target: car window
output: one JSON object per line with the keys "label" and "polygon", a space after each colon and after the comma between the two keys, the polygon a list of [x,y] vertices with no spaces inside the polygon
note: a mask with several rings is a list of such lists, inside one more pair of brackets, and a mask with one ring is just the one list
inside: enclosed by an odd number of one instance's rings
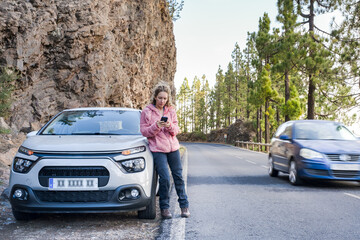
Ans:
{"label": "car window", "polygon": [[78,111],[64,111],[51,122],[40,134],[43,135],[136,135],[140,134],[140,111],[96,110],[80,110]]}
{"label": "car window", "polygon": [[291,136],[292,130],[291,131],[292,127],[292,122],[286,122],[279,126],[279,127],[276,133],[275,132],[275,137],[279,138],[282,135],[287,135],[291,138],[292,134]]}
{"label": "car window", "polygon": [[279,138],[280,134],[281,136],[284,131],[287,125],[285,122],[284,124],[280,125],[278,129],[275,134],[275,137],[278,138]]}
{"label": "car window", "polygon": [[280,135],[286,135],[290,138],[292,138],[292,124],[288,124],[285,129],[283,133],[283,134]]}
{"label": "car window", "polygon": [[338,123],[334,122],[301,122],[295,124],[295,139],[316,140],[357,140],[355,136],[344,126]]}

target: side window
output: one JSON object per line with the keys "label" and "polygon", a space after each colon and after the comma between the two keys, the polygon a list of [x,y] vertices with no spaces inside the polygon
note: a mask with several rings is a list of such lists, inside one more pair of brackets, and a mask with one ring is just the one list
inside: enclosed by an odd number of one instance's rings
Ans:
{"label": "side window", "polygon": [[283,135],[283,133],[287,125],[285,122],[284,124],[280,125],[276,133],[275,132],[275,137],[278,138],[279,138],[280,135]]}
{"label": "side window", "polygon": [[280,135],[286,135],[290,138],[292,138],[292,125],[294,124],[288,124],[285,129],[283,133]]}

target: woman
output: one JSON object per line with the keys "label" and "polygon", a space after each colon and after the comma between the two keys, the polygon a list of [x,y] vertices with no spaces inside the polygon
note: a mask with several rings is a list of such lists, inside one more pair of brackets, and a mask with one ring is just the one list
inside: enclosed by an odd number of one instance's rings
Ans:
{"label": "woman", "polygon": [[182,174],[182,169],[179,148],[179,143],[176,137],[179,130],[176,112],[171,102],[171,95],[169,86],[164,83],[160,83],[154,88],[151,100],[151,104],[145,107],[141,114],[140,127],[141,133],[148,138],[150,149],[153,155],[156,170],[159,176],[159,200],[162,217],[167,219],[173,217],[169,210],[169,199],[170,177],[168,167],[170,167],[174,181],[179,203],[181,210],[181,217],[190,217],[189,204],[185,190],[185,186]]}

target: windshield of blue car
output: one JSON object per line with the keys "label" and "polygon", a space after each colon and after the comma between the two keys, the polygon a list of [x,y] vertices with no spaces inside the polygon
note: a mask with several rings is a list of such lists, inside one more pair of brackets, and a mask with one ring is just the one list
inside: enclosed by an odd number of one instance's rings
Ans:
{"label": "windshield of blue car", "polygon": [[77,111],[64,111],[48,124],[44,130],[39,134],[44,135],[140,135],[140,111],[107,110],[79,110]]}
{"label": "windshield of blue car", "polygon": [[295,124],[294,129],[294,139],[317,140],[357,140],[357,138],[344,126],[337,123],[329,122],[300,122]]}

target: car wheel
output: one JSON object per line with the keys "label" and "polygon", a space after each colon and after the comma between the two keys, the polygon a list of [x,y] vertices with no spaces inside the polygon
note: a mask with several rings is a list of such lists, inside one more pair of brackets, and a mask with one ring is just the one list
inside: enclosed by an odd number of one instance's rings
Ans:
{"label": "car wheel", "polygon": [[290,161],[289,172],[289,180],[292,185],[301,185],[302,181],[298,175],[298,171],[297,169],[296,162],[293,160]]}
{"label": "car wheel", "polygon": [[271,156],[269,156],[268,161],[268,172],[271,177],[277,177],[279,172],[278,170],[274,169],[274,164],[273,160]]}
{"label": "car wheel", "polygon": [[141,219],[155,219],[156,217],[156,197],[157,179],[157,174],[158,173],[154,172],[153,176],[151,192],[151,200],[148,206],[147,205],[145,210],[138,211],[138,218]]}
{"label": "car wheel", "polygon": [[34,219],[37,217],[37,214],[24,212],[17,211],[13,209],[12,210],[13,216],[14,216],[16,220],[21,221],[26,221]]}

